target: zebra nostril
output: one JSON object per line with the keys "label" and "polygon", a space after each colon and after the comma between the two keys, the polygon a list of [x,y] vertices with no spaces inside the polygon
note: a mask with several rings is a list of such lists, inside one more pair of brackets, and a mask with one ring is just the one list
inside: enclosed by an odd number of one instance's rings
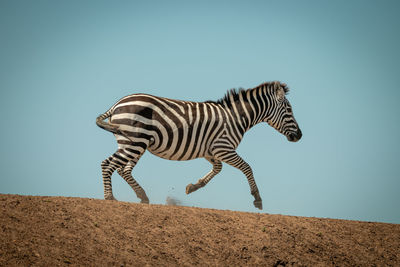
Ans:
{"label": "zebra nostril", "polygon": [[292,141],[291,142],[295,141],[296,137],[295,134],[291,133],[287,136],[288,141]]}

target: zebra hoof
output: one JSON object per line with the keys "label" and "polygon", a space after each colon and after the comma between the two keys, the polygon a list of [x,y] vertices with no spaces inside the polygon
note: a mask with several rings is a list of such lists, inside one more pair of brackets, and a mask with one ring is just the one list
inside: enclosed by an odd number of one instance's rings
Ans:
{"label": "zebra hoof", "polygon": [[116,200],[114,201],[118,200],[112,195],[110,196],[105,196],[105,200]]}
{"label": "zebra hoof", "polygon": [[147,198],[145,199],[141,199],[141,203],[145,204],[149,204],[149,199]]}
{"label": "zebra hoof", "polygon": [[186,194],[189,194],[197,190],[198,189],[195,185],[191,184],[188,184],[186,187]]}
{"label": "zebra hoof", "polygon": [[255,200],[253,203],[255,207],[261,210],[262,210],[262,200]]}

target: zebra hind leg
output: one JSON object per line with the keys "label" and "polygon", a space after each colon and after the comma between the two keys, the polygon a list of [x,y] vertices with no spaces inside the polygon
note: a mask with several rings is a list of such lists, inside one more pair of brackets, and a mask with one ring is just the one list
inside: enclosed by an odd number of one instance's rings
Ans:
{"label": "zebra hind leg", "polygon": [[138,158],[134,158],[133,160],[128,162],[124,167],[120,168],[117,170],[119,174],[131,187],[135,192],[138,198],[141,199],[141,203],[145,203],[148,204],[149,200],[144,190],[136,181],[132,176],[131,173],[138,160]]}
{"label": "zebra hind leg", "polygon": [[119,149],[118,151],[108,158],[101,163],[102,174],[103,178],[104,192],[104,198],[107,200],[116,200],[113,195],[112,190],[111,176],[115,170],[120,168],[128,163],[129,160],[122,156],[121,157],[121,152]]}
{"label": "zebra hind leg", "polygon": [[203,177],[201,179],[200,178],[196,184],[188,184],[186,187],[186,194],[189,194],[197,190],[202,187],[203,187],[216,175],[220,172],[222,168],[222,164],[221,161],[212,158],[210,159],[206,158],[213,166],[212,170]]}

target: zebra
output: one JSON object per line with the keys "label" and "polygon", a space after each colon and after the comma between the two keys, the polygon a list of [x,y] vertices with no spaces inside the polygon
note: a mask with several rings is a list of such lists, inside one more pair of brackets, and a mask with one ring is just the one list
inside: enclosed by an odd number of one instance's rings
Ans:
{"label": "zebra", "polygon": [[165,159],[182,161],[200,158],[204,158],[211,163],[212,169],[194,184],[190,183],[186,187],[186,195],[203,187],[221,171],[223,162],[240,170],[247,178],[254,199],[253,203],[256,208],[262,209],[262,200],[250,166],[237,154],[236,150],[244,135],[251,127],[261,122],[266,122],[293,143],[301,139],[302,133],[293,115],[291,106],[286,97],[289,89],[285,83],[276,81],[263,83],[256,87],[249,89],[232,89],[226,93],[224,97],[216,101],[194,102],[170,99],[146,94],[133,94],[122,98],[107,111],[97,117],[96,124],[100,127],[113,133],[118,143],[118,150],[101,163],[104,189],[104,199],[109,200],[115,200],[112,191],[111,176],[115,170],[132,188],[142,203],[149,203],[149,199],[143,189],[131,175],[132,170],[146,150],[157,156]]}

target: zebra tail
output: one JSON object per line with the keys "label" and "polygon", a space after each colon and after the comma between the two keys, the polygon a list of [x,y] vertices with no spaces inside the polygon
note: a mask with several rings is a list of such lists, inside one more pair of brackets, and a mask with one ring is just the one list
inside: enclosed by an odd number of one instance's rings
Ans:
{"label": "zebra tail", "polygon": [[111,109],[106,112],[100,115],[96,118],[96,123],[99,127],[103,129],[111,132],[115,134],[121,134],[121,130],[119,129],[118,125],[113,124],[105,121],[105,119],[109,118],[112,114],[112,109]]}

